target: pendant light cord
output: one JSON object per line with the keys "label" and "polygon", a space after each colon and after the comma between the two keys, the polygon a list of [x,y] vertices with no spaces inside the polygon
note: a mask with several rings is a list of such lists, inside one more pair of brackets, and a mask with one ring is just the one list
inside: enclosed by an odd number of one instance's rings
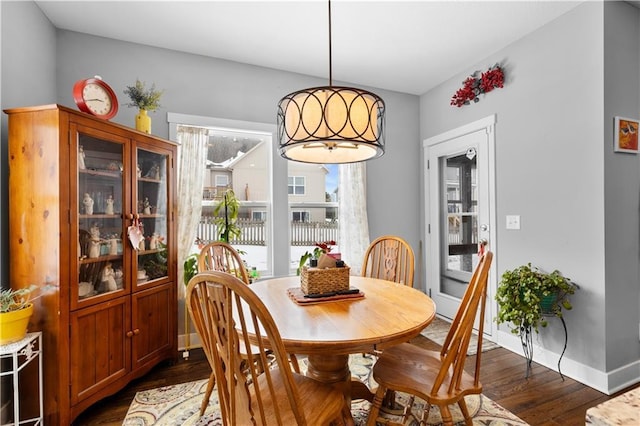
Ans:
{"label": "pendant light cord", "polygon": [[329,27],[328,25],[329,31],[329,85],[331,88],[332,84],[332,38],[331,17],[331,0],[328,0],[328,13]]}

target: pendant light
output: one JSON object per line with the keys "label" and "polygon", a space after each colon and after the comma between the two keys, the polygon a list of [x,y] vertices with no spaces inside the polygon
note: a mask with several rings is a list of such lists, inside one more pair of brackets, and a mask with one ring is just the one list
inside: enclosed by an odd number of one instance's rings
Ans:
{"label": "pendant light", "polygon": [[309,163],[331,164],[359,162],[378,157],[384,154],[384,127],[385,105],[383,100],[375,94],[359,88],[332,86],[331,23],[331,0],[328,0],[329,40],[329,86],[314,87],[297,91],[284,96],[278,103],[277,124],[280,156],[290,160]]}

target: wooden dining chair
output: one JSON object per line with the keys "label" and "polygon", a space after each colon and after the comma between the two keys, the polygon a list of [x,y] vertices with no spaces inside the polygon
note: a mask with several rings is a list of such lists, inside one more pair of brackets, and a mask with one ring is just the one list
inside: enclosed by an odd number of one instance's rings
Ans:
{"label": "wooden dining chair", "polygon": [[[343,392],[336,387],[324,384],[295,372],[291,369],[279,331],[271,315],[259,297],[242,281],[228,273],[212,271],[199,273],[191,279],[187,288],[187,305],[203,345],[204,352],[216,376],[221,415],[225,426],[246,425],[317,425],[342,424],[350,413]],[[267,344],[276,358],[276,365],[266,369],[259,369],[258,363],[244,362],[247,353],[260,358],[262,365],[267,365]]]}
{"label": "wooden dining chair", "polygon": [[[235,248],[229,244],[221,241],[215,241],[206,244],[201,250],[198,259],[198,272],[213,271],[225,272],[235,276],[246,284],[250,284],[249,274],[241,257]],[[205,399],[201,408],[201,416],[204,411],[213,389],[215,385],[215,371],[212,371],[205,395]],[[290,360],[296,372],[300,372],[299,364],[296,355],[290,354]],[[260,357],[253,357],[254,362],[260,363]],[[248,353],[243,353],[246,359],[250,359]],[[265,368],[268,364],[259,364],[261,368]]]}
{"label": "wooden dining chair", "polygon": [[414,279],[414,253],[410,245],[402,238],[395,236],[387,235],[375,239],[368,247],[365,253],[363,262],[361,276],[366,277],[377,278],[407,285],[412,287]]}
{"label": "wooden dining chair", "polygon": [[229,273],[235,276],[247,284],[250,283],[248,272],[240,255],[232,246],[227,243],[220,241],[216,241],[206,244],[201,250],[198,259],[198,271],[220,271]]}
{"label": "wooden dining chair", "polygon": [[[484,317],[488,276],[493,254],[488,250],[480,259],[464,294],[458,310],[440,352],[429,351],[407,343],[385,349],[372,369],[373,378],[379,384],[366,425],[374,426],[387,390],[401,391],[411,395],[403,414],[403,424],[408,418],[415,396],[427,402],[422,418],[423,423],[428,417],[431,404],[439,406],[444,425],[453,425],[449,405],[457,403],[465,419],[466,426],[473,424],[464,399],[466,395],[483,393],[480,381],[480,367],[481,361]],[[473,330],[474,322],[479,313],[477,351],[474,374],[470,374],[464,371],[468,348]]]}

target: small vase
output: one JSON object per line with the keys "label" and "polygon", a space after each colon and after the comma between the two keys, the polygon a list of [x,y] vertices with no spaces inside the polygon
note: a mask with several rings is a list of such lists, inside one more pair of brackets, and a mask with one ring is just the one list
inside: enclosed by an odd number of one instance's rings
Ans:
{"label": "small vase", "polygon": [[148,115],[146,110],[141,109],[136,116],[136,130],[146,133],[151,134],[151,119]]}

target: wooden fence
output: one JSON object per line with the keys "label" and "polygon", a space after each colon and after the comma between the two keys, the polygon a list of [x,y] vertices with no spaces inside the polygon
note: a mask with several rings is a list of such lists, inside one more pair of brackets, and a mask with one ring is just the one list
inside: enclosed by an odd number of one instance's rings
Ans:
{"label": "wooden fence", "polygon": [[[330,241],[332,240],[338,242],[338,223],[334,222],[290,222],[291,234],[291,246],[311,246],[318,242]],[[235,245],[266,245],[266,222],[248,219],[238,219],[237,223],[242,231],[239,239],[232,239],[231,243]],[[213,216],[202,216],[198,228],[197,237],[206,242],[217,240],[218,231]]]}

